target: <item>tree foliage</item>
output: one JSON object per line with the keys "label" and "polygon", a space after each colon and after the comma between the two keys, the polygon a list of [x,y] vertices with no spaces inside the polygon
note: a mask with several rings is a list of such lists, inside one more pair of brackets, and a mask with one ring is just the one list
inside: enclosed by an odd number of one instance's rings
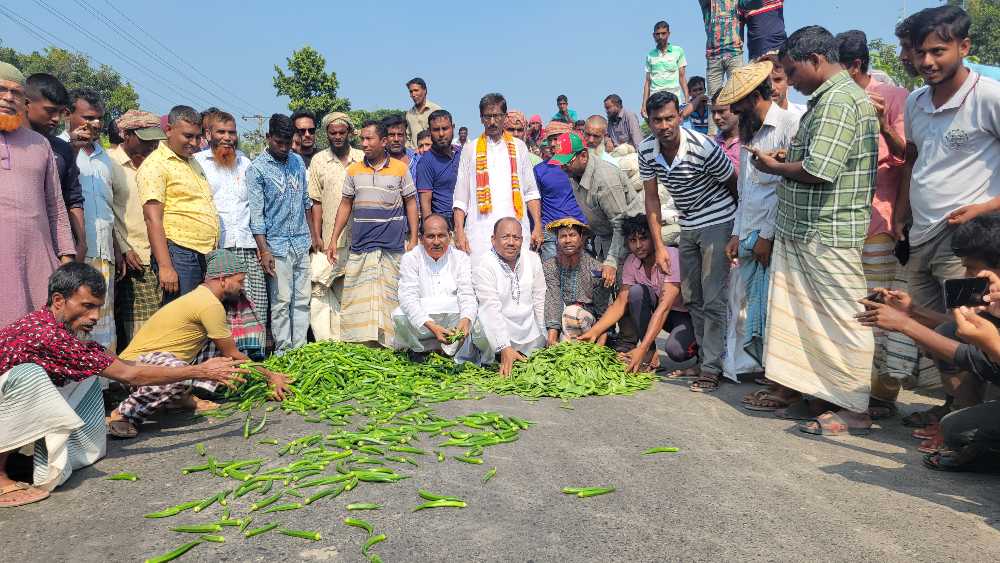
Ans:
{"label": "tree foliage", "polygon": [[990,65],[1000,65],[1000,0],[948,0],[953,5],[964,6],[969,14],[972,21],[970,36],[972,45],[970,55],[975,57],[980,63]]}
{"label": "tree foliage", "polygon": [[339,82],[335,72],[326,73],[326,59],[317,51],[308,45],[295,51],[286,59],[288,74],[278,65],[274,65],[275,75],[273,82],[278,94],[289,97],[290,101],[288,106],[291,111],[306,110],[314,112],[319,120],[326,113],[334,111],[350,111],[350,99],[338,97]]}
{"label": "tree foliage", "polygon": [[251,160],[255,158],[265,150],[266,146],[266,138],[258,129],[254,128],[245,131],[241,133],[239,141],[239,149]]}
{"label": "tree foliage", "polygon": [[881,39],[869,40],[870,68],[882,71],[888,75],[901,87],[912,90],[923,83],[918,77],[910,77],[903,68],[898,56],[896,46]]}
{"label": "tree foliage", "polygon": [[139,107],[139,97],[132,85],[125,81],[121,75],[111,67],[104,65],[94,68],[86,55],[54,47],[45,48],[42,52],[21,53],[14,49],[0,45],[0,60],[12,64],[20,69],[26,76],[40,72],[52,74],[60,80],[68,90],[79,88],[89,88],[97,91],[105,102],[106,110],[106,120],[110,121],[124,114],[127,110]]}

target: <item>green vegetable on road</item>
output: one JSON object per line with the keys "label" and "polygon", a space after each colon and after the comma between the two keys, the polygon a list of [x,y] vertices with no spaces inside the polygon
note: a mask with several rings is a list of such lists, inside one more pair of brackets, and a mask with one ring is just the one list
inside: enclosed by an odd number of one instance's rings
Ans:
{"label": "green vegetable on road", "polygon": [[482,482],[483,480],[483,484],[485,484],[493,478],[496,474],[498,470],[494,467],[489,470],[484,476]]}
{"label": "green vegetable on road", "polygon": [[139,479],[137,475],[127,472],[122,472],[117,474],[106,477],[106,480],[117,481],[135,481]]}
{"label": "green vegetable on road", "polygon": [[379,543],[386,540],[387,538],[385,534],[380,534],[371,537],[367,540],[362,549],[362,554],[367,555],[370,548]]}
{"label": "green vegetable on road", "polygon": [[349,517],[344,519],[343,523],[346,525],[359,528],[365,530],[370,537],[372,534],[374,529],[372,525],[368,522],[364,520],[352,518]]}
{"label": "green vegetable on road", "polygon": [[321,533],[314,531],[306,531],[283,529],[279,529],[278,532],[285,535],[298,538],[307,539],[314,541],[319,541],[321,538]]}
{"label": "green vegetable on road", "polygon": [[428,491],[422,490],[418,490],[418,495],[423,499],[431,501],[444,500],[457,501],[461,502],[463,499],[453,496],[448,496],[436,494]]}
{"label": "green vegetable on road", "polygon": [[346,509],[350,511],[365,510],[378,510],[382,508],[382,506],[378,504],[372,503],[353,503],[347,505]]}
{"label": "green vegetable on road", "polygon": [[183,555],[199,544],[204,543],[200,540],[196,540],[183,545],[174,550],[157,557],[155,557],[145,560],[145,563],[165,563],[175,559]]}
{"label": "green vegetable on road", "polygon": [[206,446],[202,443],[197,443],[195,446],[196,452],[198,455],[203,457],[206,455],[207,451]]}
{"label": "green vegetable on road", "polygon": [[243,534],[245,538],[250,538],[270,531],[278,527],[280,525],[277,523],[272,523],[254,529],[246,530]]}
{"label": "green vegetable on road", "polygon": [[574,494],[580,498],[584,498],[606,494],[615,491],[615,487],[567,487],[562,489],[562,492],[566,494]]}
{"label": "green vegetable on road", "polygon": [[283,511],[296,510],[302,508],[304,505],[298,502],[293,502],[295,503],[291,503],[276,505],[266,508],[261,511],[263,513],[270,513]]}
{"label": "green vegetable on road", "polygon": [[414,512],[425,509],[434,508],[450,507],[455,508],[464,508],[468,505],[466,502],[458,500],[435,500],[420,505],[413,509]]}
{"label": "green vegetable on road", "polygon": [[184,503],[171,507],[167,508],[161,511],[147,514],[144,515],[144,518],[165,518],[177,515],[182,512],[198,506],[203,501],[192,501]]}
{"label": "green vegetable on road", "polygon": [[175,532],[204,534],[220,532],[223,528],[218,524],[204,524],[202,525],[188,525],[171,528],[171,530]]}
{"label": "green vegetable on road", "polygon": [[679,451],[679,448],[675,447],[654,447],[642,452],[643,455],[647,455],[661,453],[675,453]]}

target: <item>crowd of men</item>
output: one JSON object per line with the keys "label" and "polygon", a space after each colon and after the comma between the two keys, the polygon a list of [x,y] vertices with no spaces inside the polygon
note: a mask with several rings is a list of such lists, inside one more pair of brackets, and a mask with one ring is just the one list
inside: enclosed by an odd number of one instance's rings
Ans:
{"label": "crowd of men", "polygon": [[[414,105],[406,113],[356,125],[346,113],[273,115],[268,124],[267,149],[252,160],[239,150],[236,119],[226,111],[177,105],[164,117],[133,109],[114,121],[109,144],[101,141],[105,102],[90,89],[67,91],[56,78],[0,64],[0,125],[5,249],[0,260],[8,275],[0,293],[0,507],[42,500],[75,469],[103,456],[106,437],[135,438],[142,422],[163,408],[210,409],[218,406],[192,390],[240,381],[239,363],[294,349],[315,338],[403,349],[417,362],[433,351],[467,363],[496,364],[501,378],[536,349],[574,338],[616,348],[630,371],[659,369],[661,351],[681,366],[664,377],[690,381],[692,392],[713,393],[725,378],[753,377],[763,387],[743,398],[746,408],[798,421],[801,432],[826,435],[867,434],[876,419],[893,417],[903,380],[936,369],[948,397],[944,405],[905,417],[933,469],[969,469],[1000,448],[1000,403],[985,400],[985,382],[1000,380],[1000,182],[992,172],[1000,162],[1000,84],[964,66],[971,20],[952,5],[920,11],[896,26],[904,68],[927,83],[912,93],[872,74],[865,33],[808,26],[785,37],[781,1],[700,0],[706,25],[708,78],[685,76],[686,52],[671,42],[668,22],[654,24],[640,111],[650,135],[615,93],[604,98],[605,114],[581,120],[562,94],[550,122],[510,109],[503,95],[490,92],[479,101],[482,134],[456,133],[451,113],[429,100],[427,82],[417,77],[405,83]],[[983,276],[990,287],[982,301],[946,310],[944,281]],[[33,484],[13,481],[4,469],[10,454],[27,447],[34,458]],[[125,384],[130,394],[106,416],[97,374]],[[277,399],[286,391],[286,376],[268,372]],[[810,98],[806,107],[788,101],[789,85]]]}

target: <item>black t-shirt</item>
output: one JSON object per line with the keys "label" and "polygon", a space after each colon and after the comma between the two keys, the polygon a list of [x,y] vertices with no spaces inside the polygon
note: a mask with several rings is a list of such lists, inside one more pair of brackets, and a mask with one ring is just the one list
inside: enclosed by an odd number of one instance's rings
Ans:
{"label": "black t-shirt", "polygon": [[76,162],[75,155],[70,143],[55,136],[47,136],[54,154],[63,197],[67,208],[84,208],[84,199],[79,178],[80,172]]}

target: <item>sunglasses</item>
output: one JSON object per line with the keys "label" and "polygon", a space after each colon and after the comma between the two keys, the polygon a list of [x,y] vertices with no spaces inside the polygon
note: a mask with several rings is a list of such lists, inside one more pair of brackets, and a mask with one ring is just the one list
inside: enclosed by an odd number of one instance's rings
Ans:
{"label": "sunglasses", "polygon": [[300,134],[315,134],[317,128],[313,127],[311,128],[297,128],[296,131]]}

